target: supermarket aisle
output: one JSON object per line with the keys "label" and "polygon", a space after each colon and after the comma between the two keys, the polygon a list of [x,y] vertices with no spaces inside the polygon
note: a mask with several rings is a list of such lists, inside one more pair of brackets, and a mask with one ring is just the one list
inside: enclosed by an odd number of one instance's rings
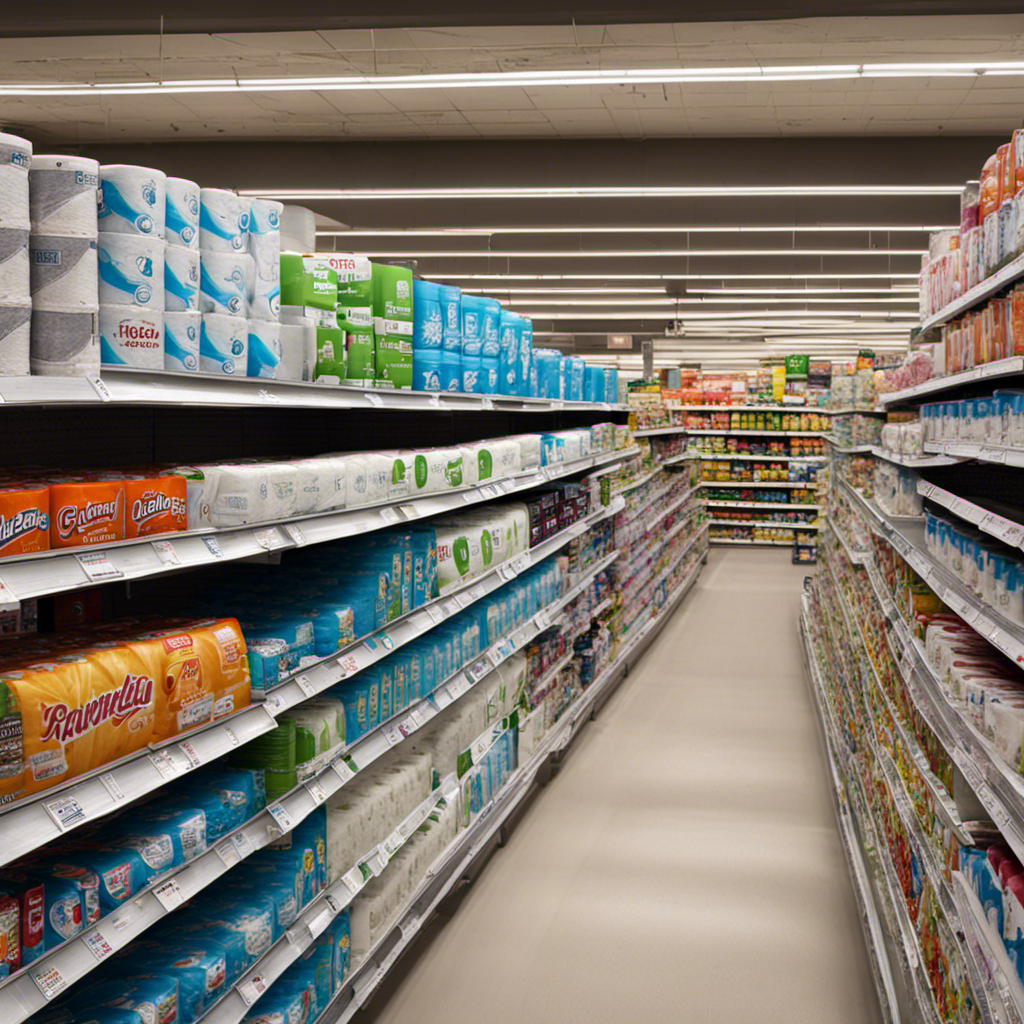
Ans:
{"label": "supermarket aisle", "polygon": [[450,922],[435,930],[435,938],[376,1018],[382,1024],[553,1021],[568,1024],[643,1021],[647,1024],[777,1024],[873,1024],[878,1018],[861,932],[834,821],[799,649],[797,613],[804,567],[791,566],[789,550],[713,549],[701,581],[595,722],[584,729],[563,771],[532,806],[506,848],[497,852]]}

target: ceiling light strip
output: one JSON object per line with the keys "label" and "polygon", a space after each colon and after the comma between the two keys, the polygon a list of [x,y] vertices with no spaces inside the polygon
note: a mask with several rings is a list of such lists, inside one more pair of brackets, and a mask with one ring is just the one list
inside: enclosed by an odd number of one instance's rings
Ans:
{"label": "ceiling light strip", "polygon": [[921,248],[903,249],[878,248],[856,249],[791,249],[682,249],[660,250],[649,249],[627,250],[594,250],[580,249],[558,250],[387,250],[374,250],[366,254],[372,259],[407,259],[498,258],[502,259],[541,258],[571,259],[584,258],[681,258],[720,257],[773,257],[876,256],[880,257],[907,256],[919,259],[925,253]]}
{"label": "ceiling light strip", "polygon": [[352,228],[341,230],[328,229],[316,230],[317,237],[462,237],[488,236],[499,234],[707,234],[831,233],[896,232],[930,233],[954,228],[954,225],[816,225],[706,225],[696,226],[674,225],[547,226],[397,228]]}

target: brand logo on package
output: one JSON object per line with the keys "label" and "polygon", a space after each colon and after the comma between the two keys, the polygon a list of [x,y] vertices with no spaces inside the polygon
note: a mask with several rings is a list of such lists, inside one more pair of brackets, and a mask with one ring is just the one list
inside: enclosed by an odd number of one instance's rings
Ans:
{"label": "brand logo on package", "polygon": [[122,341],[127,348],[156,348],[160,346],[160,331],[154,322],[145,320],[123,320],[118,323],[117,338]]}
{"label": "brand logo on package", "polygon": [[188,634],[181,634],[170,637],[163,638],[163,645],[168,653],[178,650],[191,649],[193,645],[192,637]]}
{"label": "brand logo on package", "polygon": [[57,266],[61,265],[61,253],[59,249],[32,249],[32,260],[35,265],[52,265]]}
{"label": "brand logo on package", "polygon": [[21,510],[9,518],[0,515],[0,548],[21,537],[36,530],[49,530],[49,516],[37,508]]}
{"label": "brand logo on package", "polygon": [[396,297],[400,299],[408,299],[410,295],[410,286],[408,281],[404,280],[398,280],[396,283]]}
{"label": "brand logo on package", "polygon": [[137,712],[149,706],[153,698],[154,682],[152,678],[142,675],[127,674],[120,687],[97,696],[74,708],[63,702],[41,705],[43,735],[42,742],[54,739],[63,744],[81,737],[109,719],[117,725],[122,724]]}
{"label": "brand logo on package", "polygon": [[106,521],[114,522],[119,514],[120,498],[104,502],[89,502],[82,506],[70,505],[62,507],[57,514],[57,524],[59,537],[63,540],[68,538],[76,530],[83,531],[93,524]]}
{"label": "brand logo on package", "polygon": [[142,497],[134,501],[131,510],[131,521],[141,525],[157,516],[169,512],[173,515],[186,515],[186,504],[184,500],[159,492],[146,492]]}

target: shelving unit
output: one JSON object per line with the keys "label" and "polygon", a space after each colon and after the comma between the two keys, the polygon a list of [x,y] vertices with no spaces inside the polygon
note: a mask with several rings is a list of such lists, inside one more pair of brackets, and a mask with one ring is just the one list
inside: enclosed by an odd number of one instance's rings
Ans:
{"label": "shelving unit", "polygon": [[750,455],[734,453],[724,454],[705,453],[701,452],[697,455],[701,460],[712,461],[741,461],[792,462],[818,462],[827,460],[827,455],[812,455],[802,456],[780,455]]}
{"label": "shelving unit", "polygon": [[747,488],[786,489],[815,489],[818,484],[814,481],[795,482],[753,481],[721,481],[701,480],[701,486],[705,488],[730,487]]}
{"label": "shelving unit", "polygon": [[820,506],[816,504],[801,504],[777,502],[738,501],[729,501],[713,499],[708,499],[706,503],[708,507],[739,507],[800,510],[820,510]]}
{"label": "shelving unit", "polygon": [[795,437],[827,437],[827,435],[819,431],[784,431],[767,429],[759,430],[730,430],[688,428],[687,433],[693,435],[722,436],[762,436]]}
{"label": "shelving unit", "polygon": [[633,437],[640,437],[663,436],[685,434],[688,432],[685,426],[676,425],[656,428],[641,429],[633,432]]}
{"label": "shelving unit", "polygon": [[892,452],[880,447],[872,446],[869,451],[878,458],[911,469],[918,469],[954,465],[958,463],[960,459],[941,456],[915,456]]}
{"label": "shelving unit", "polygon": [[888,393],[880,394],[878,398],[880,404],[887,407],[950,391],[980,381],[992,381],[1024,374],[1024,356],[1014,356],[1004,359],[995,361],[961,372],[932,378],[912,387]]}
{"label": "shelving unit", "polygon": [[815,532],[819,531],[819,525],[815,523],[808,524],[769,520],[737,520],[713,518],[709,520],[710,525],[729,526],[746,526],[779,528]]}
{"label": "shelving unit", "polygon": [[1024,275],[1024,256],[1019,256],[1012,261],[927,319],[921,322],[921,334],[961,315],[998,292]]}
{"label": "shelving unit", "polygon": [[1024,453],[1021,449],[1000,445],[982,444],[971,442],[955,442],[925,441],[924,446],[925,451],[943,455],[949,458],[951,463],[967,459],[973,459],[984,462],[1001,464],[1024,469]]}

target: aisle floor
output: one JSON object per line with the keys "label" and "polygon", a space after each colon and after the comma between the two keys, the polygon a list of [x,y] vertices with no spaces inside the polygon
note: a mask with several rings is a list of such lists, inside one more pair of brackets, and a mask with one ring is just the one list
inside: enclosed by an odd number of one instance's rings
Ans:
{"label": "aisle floor", "polygon": [[834,819],[799,647],[797,620],[804,567],[791,565],[789,550],[714,549],[697,585],[597,718],[582,731],[562,771],[530,807],[505,849],[498,850],[450,920],[432,929],[431,940],[372,1019],[380,1024],[480,1024],[644,1022],[648,1024],[874,1024],[879,1018],[855,903]]}

